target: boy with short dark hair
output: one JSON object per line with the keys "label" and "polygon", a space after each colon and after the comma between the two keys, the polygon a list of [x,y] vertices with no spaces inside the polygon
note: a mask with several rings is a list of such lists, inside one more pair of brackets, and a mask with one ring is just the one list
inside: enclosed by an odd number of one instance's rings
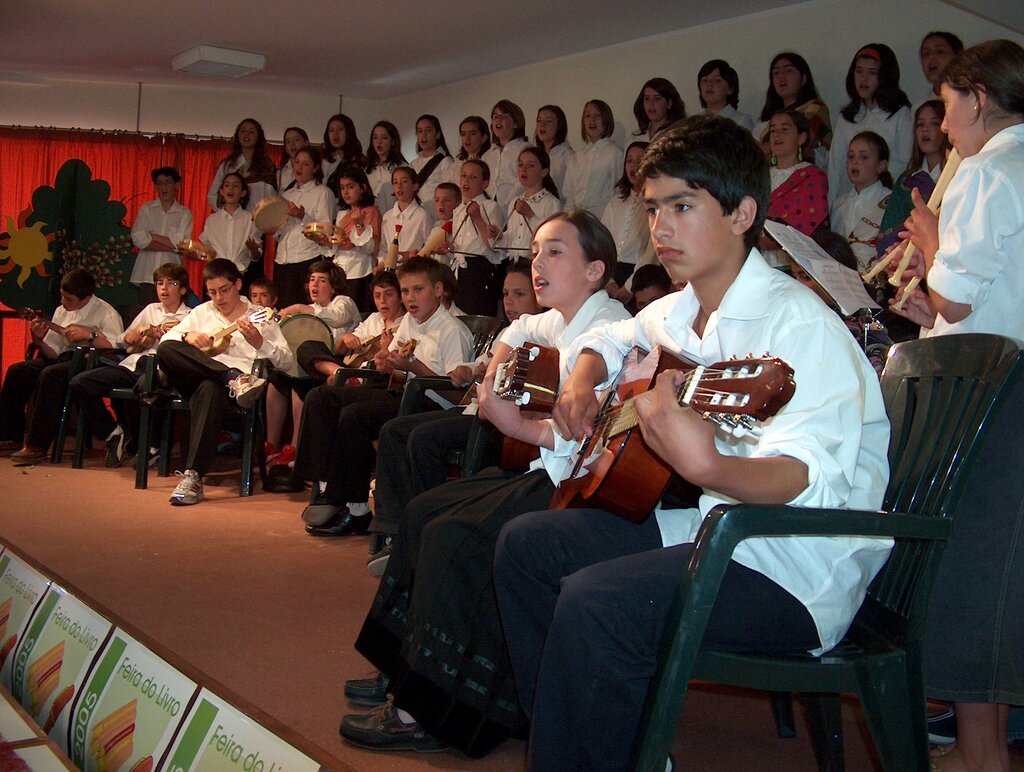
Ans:
{"label": "boy with short dark hair", "polygon": [[146,203],[140,207],[131,231],[132,241],[138,250],[129,280],[139,288],[139,302],[144,305],[156,300],[155,286],[151,282],[153,271],[161,265],[170,262],[181,264],[178,245],[181,241],[192,237],[193,217],[191,211],[177,201],[181,177],[177,169],[171,166],[154,168],[150,174],[158,197],[154,200]]}
{"label": "boy with short dark hair", "polygon": [[632,277],[632,302],[626,307],[633,306],[630,310],[635,313],[641,310],[652,302],[674,291],[671,278],[663,266],[659,264],[649,264],[638,267]]}
{"label": "boy with short dark hair", "polygon": [[[321,341],[307,341],[299,345],[295,355],[300,366],[308,375],[319,380],[325,380],[328,385],[334,385],[334,376],[343,365],[347,356],[380,342],[382,333],[387,329],[393,333],[405,312],[401,300],[401,290],[395,271],[381,271],[371,278],[371,293],[377,310],[369,315],[350,332],[339,336],[335,342],[333,352]],[[367,348],[366,361],[372,360],[372,354]]]}
{"label": "boy with short dark hair", "polygon": [[423,247],[418,253],[427,256],[433,256],[447,265],[451,259],[449,242],[452,237],[454,211],[461,201],[461,191],[455,183],[446,181],[438,184],[434,192],[434,206],[437,219]]}
{"label": "boy with short dark hair", "polygon": [[[875,373],[840,320],[810,291],[768,265],[754,247],[763,224],[770,189],[764,157],[748,132],[727,119],[700,117],[659,138],[648,148],[640,167],[652,235],[659,258],[674,281],[687,281],[687,288],[652,303],[635,317],[582,335],[568,357],[574,365],[555,408],[555,444],[590,433],[597,408],[594,389],[615,380],[632,346],[650,350],[659,345],[704,365],[764,350],[788,363],[795,371],[796,393],[756,437],[734,438],[675,399],[684,374],[670,369],[659,376],[655,388],[633,400],[646,444],[681,477],[704,489],[697,508],[667,508],[660,503],[640,526],[601,509],[573,509],[527,514],[508,522],[500,537],[494,567],[495,585],[521,704],[531,718],[529,769],[626,768],[666,616],[689,560],[701,519],[718,503],[746,502],[874,509],[880,505],[888,476],[887,449],[889,427]],[[841,639],[892,543],[886,539],[794,537],[748,539],[734,552],[704,640],[713,647],[770,652],[824,651]]]}
{"label": "boy with short dark hair", "polygon": [[[83,268],[74,268],[63,276],[60,287],[61,305],[55,310],[51,324],[41,317],[32,320],[30,325],[32,340],[40,349],[41,357],[12,364],[6,373],[0,393],[0,453],[10,454],[14,463],[27,464],[44,460],[48,449],[55,437],[70,375],[71,344],[83,344],[103,348],[111,348],[122,333],[123,323],[117,311],[105,301],[95,296],[95,279]],[[28,413],[26,434],[26,409],[31,399],[31,408]]]}
{"label": "boy with short dark hair", "polygon": [[277,289],[273,282],[269,279],[262,277],[253,280],[250,284],[248,297],[253,306],[262,307],[276,308],[278,300]]}
{"label": "boy with short dark hair", "polygon": [[[191,425],[186,467],[170,499],[172,505],[190,505],[198,503],[204,498],[202,476],[208,472],[214,457],[224,417],[231,397],[243,408],[253,407],[265,387],[266,380],[250,374],[256,358],[266,358],[277,369],[288,369],[293,355],[277,325],[257,316],[255,321],[249,317],[260,310],[241,296],[242,278],[235,263],[225,258],[215,258],[205,266],[203,273],[206,290],[211,300],[197,307],[177,326],[165,334],[156,352],[158,364],[170,383],[189,399]],[[224,338],[216,334],[234,325],[236,329]]]}
{"label": "boy with short dark hair", "polygon": [[105,465],[109,467],[119,466],[125,453],[132,454],[137,450],[134,446],[138,428],[138,407],[136,403],[119,400],[111,400],[117,421],[104,404],[103,398],[113,389],[131,387],[141,378],[145,365],[143,357],[154,353],[164,333],[178,324],[191,311],[183,301],[189,290],[188,272],[184,267],[175,263],[167,263],[155,269],[152,276],[158,300],[144,308],[131,323],[118,342],[130,352],[118,365],[89,369],[71,379],[70,387],[73,398],[86,415],[90,429],[96,438],[106,443]]}
{"label": "boy with short dark hair", "polygon": [[[367,501],[374,457],[373,443],[384,423],[397,415],[401,397],[400,389],[379,389],[335,384],[321,386],[311,391],[304,402],[295,466],[295,474],[314,482],[312,502],[302,513],[308,534],[316,536],[340,536],[367,531],[371,518]],[[398,266],[397,275],[407,313],[394,334],[385,333],[375,361],[377,370],[386,372],[401,371],[411,376],[447,376],[460,364],[472,358],[472,337],[467,327],[449,314],[441,304],[442,288],[440,263],[430,258],[413,255]]]}

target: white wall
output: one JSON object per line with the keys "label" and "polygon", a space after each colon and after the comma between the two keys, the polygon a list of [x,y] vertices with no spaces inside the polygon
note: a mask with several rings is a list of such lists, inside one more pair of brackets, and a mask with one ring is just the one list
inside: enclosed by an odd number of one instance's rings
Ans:
{"label": "white wall", "polygon": [[286,126],[297,125],[306,129],[312,138],[321,138],[327,117],[339,111],[339,103],[368,134],[376,113],[376,102],[316,94],[268,93],[239,89],[191,88],[143,84],[140,91],[138,84],[90,82],[56,82],[48,85],[0,84],[0,124],[117,130],[231,136],[238,122],[245,117],[257,117],[271,141],[280,141]]}
{"label": "white wall", "polygon": [[[636,128],[631,108],[641,84],[651,76],[667,77],[677,85],[691,114],[699,108],[695,78],[701,64],[711,58],[726,58],[740,74],[740,109],[757,117],[763,102],[771,56],[782,50],[793,49],[809,60],[822,96],[834,114],[846,100],[842,79],[856,48],[870,41],[887,42],[896,52],[902,67],[904,89],[913,101],[927,90],[916,57],[921,35],[934,28],[956,31],[968,45],[998,36],[1024,43],[1024,37],[936,0],[814,0],[801,4],[689,30],[671,32],[651,38],[477,78],[386,101],[343,99],[343,110],[355,120],[360,139],[366,143],[372,123],[383,117],[399,126],[407,158],[414,154],[414,120],[425,111],[439,115],[452,151],[458,149],[458,121],[474,113],[488,118],[494,101],[509,97],[525,110],[530,137],[537,107],[548,102],[562,105],[570,119],[570,140],[579,146],[579,117],[586,100],[597,97],[610,103],[616,118],[616,139],[622,144]],[[205,88],[198,81],[195,88],[143,85],[140,110],[137,84],[69,82],[46,85],[0,85],[0,124],[136,130],[146,130],[230,136],[241,117],[259,118],[271,140],[279,140],[286,126],[302,125],[314,140],[321,136],[326,118],[338,110],[339,96]]]}

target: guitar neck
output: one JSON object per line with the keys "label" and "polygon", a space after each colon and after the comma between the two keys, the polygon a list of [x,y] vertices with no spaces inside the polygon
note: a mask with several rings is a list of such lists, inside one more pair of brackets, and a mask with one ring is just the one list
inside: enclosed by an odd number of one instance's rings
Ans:
{"label": "guitar neck", "polygon": [[211,335],[215,345],[238,330],[238,324],[237,321],[222,329],[216,332]]}
{"label": "guitar neck", "polygon": [[[610,406],[603,420],[599,418],[595,434],[605,436],[613,436],[631,430],[639,425],[639,420],[634,403],[635,397],[629,397],[616,406]],[[677,404],[683,407],[691,406],[692,397],[700,385],[707,368],[699,365],[685,373],[683,383],[676,389],[675,396]],[[694,405],[695,410],[699,409]]]}

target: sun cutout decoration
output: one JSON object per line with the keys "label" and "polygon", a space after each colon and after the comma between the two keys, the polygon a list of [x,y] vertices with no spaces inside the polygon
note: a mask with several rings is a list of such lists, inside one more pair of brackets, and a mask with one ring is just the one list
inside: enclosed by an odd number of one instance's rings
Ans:
{"label": "sun cutout decoration", "polygon": [[46,223],[36,222],[26,228],[27,217],[31,214],[31,209],[25,209],[20,213],[17,222],[10,215],[6,217],[7,233],[0,237],[0,274],[7,274],[19,266],[21,270],[17,278],[18,287],[24,287],[25,282],[34,270],[41,277],[49,277],[44,263],[52,262],[51,245],[54,239],[54,233],[45,234],[41,231]]}

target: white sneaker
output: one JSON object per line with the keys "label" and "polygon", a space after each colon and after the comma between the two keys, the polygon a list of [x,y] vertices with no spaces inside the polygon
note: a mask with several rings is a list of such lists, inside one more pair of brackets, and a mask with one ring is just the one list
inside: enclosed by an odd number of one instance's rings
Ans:
{"label": "white sneaker", "polygon": [[124,455],[124,447],[126,439],[122,428],[118,425],[106,440],[106,445],[105,466],[109,468],[117,467],[121,465]]}
{"label": "white sneaker", "polygon": [[172,505],[185,506],[199,503],[204,497],[202,479],[196,470],[187,469],[183,472],[175,472],[181,477],[169,500]]}
{"label": "white sneaker", "polygon": [[253,407],[262,394],[267,382],[266,379],[249,374],[243,374],[228,382],[228,388],[230,394],[241,408],[246,409]]}

